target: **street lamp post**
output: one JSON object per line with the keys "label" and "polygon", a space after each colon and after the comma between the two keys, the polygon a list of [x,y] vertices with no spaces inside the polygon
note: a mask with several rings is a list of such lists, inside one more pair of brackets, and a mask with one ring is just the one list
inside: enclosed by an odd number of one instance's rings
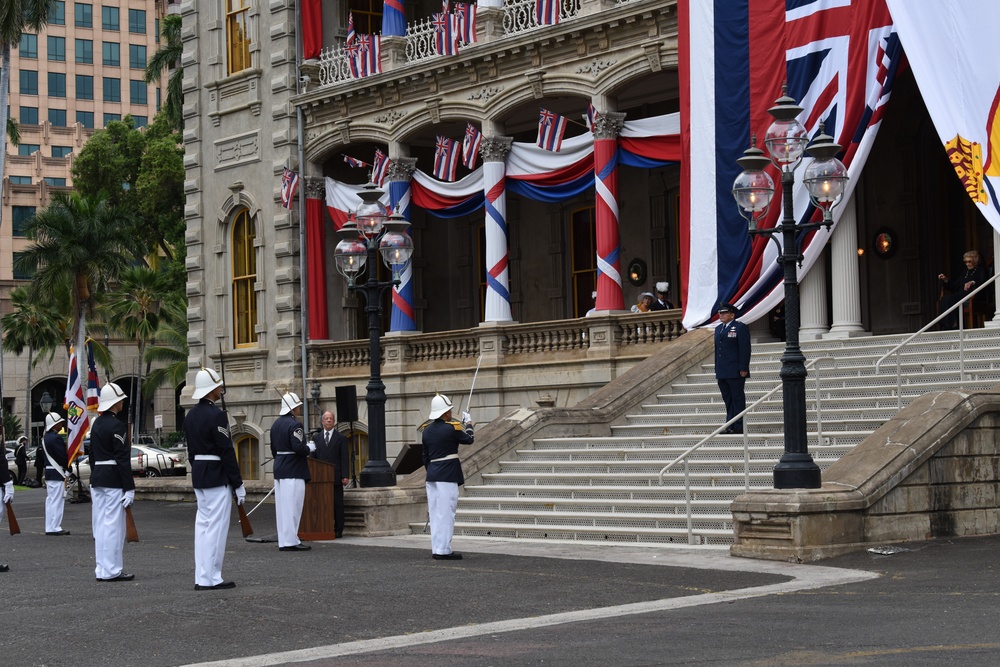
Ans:
{"label": "street lamp post", "polygon": [[[54,401],[49,392],[45,389],[39,399],[39,406],[43,412],[42,419],[42,435],[43,439],[45,430],[44,426],[45,420],[51,409]],[[29,431],[30,429],[30,423],[29,426]]]}
{"label": "street lamp post", "polygon": [[[387,289],[400,284],[400,277],[412,254],[413,244],[406,230],[410,224],[399,214],[390,216],[380,200],[384,193],[370,182],[359,192],[362,202],[353,216],[339,231],[342,239],[334,252],[337,269],[348,281],[348,289],[353,292],[360,292],[365,296],[368,321],[370,348],[370,377],[367,389],[369,458],[360,475],[361,487],[386,487],[395,485],[395,476],[386,458],[385,389],[380,373],[381,359],[380,332],[381,297]],[[377,255],[380,251],[384,264],[392,271],[392,281],[379,281],[377,274]],[[359,286],[355,281],[367,263],[367,279]]]}
{"label": "street lamp post", "polygon": [[[848,178],[846,168],[835,156],[841,149],[820,124],[820,133],[808,147],[807,129],[796,119],[803,110],[784,88],[782,96],[768,112],[775,118],[764,139],[771,158],[753,144],[737,162],[745,169],[735,180],[732,192],[743,216],[748,220],[750,236],[763,235],[777,243],[776,235],[781,235],[778,262],[783,267],[786,346],[781,361],[784,431],[784,453],[773,471],[774,489],[817,488],[821,487],[821,471],[808,452],[805,386],[806,375],[805,358],[799,345],[800,309],[797,267],[803,259],[797,242],[808,232],[824,227],[829,231],[833,223],[832,210],[840,200]],[[813,223],[796,223],[793,204],[794,172],[805,153],[813,158],[805,170],[804,181],[813,204],[823,212],[823,221]],[[774,192],[774,182],[764,169],[771,163],[781,171],[783,216],[779,227],[759,229],[757,223],[765,215]]]}

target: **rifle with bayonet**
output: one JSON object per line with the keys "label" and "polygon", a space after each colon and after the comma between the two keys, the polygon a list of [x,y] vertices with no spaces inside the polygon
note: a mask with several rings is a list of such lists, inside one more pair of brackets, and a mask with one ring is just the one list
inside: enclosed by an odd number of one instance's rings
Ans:
{"label": "rifle with bayonet", "polygon": [[[253,529],[246,511],[245,507],[238,502],[236,504],[239,521],[243,537],[246,538],[253,535]],[[228,427],[229,423],[229,416],[225,401],[225,382],[224,359],[221,339],[219,342],[220,372],[221,378],[223,382],[223,392],[221,396],[222,410],[226,415]],[[234,501],[236,499],[234,489]]]}
{"label": "rifle with bayonet", "polygon": [[[139,399],[135,395],[136,388],[135,383],[136,373],[133,373],[131,381],[131,388],[133,399],[129,403],[129,408],[127,424],[126,445],[127,450],[131,453],[132,438],[132,434],[135,412],[135,405]],[[126,542],[133,543],[139,542],[137,530],[130,506],[125,507],[126,531]],[[141,372],[141,361],[138,366],[134,363],[133,368]]]}

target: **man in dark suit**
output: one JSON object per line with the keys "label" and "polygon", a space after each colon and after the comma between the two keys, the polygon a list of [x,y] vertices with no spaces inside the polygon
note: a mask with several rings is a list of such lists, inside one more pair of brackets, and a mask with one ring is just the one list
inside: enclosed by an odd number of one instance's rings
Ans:
{"label": "man in dark suit", "polygon": [[[718,313],[720,322],[715,331],[715,374],[726,406],[727,422],[746,408],[745,381],[749,374],[749,366],[751,354],[751,344],[748,326],[736,320],[737,310],[732,304],[724,303],[719,306]],[[740,419],[725,429],[724,433],[743,433],[743,421]]]}
{"label": "man in dark suit", "polygon": [[349,446],[346,437],[335,428],[336,422],[335,415],[331,410],[323,413],[321,420],[322,428],[314,436],[312,440],[317,449],[310,456],[335,465],[334,505],[335,527],[335,538],[341,538],[343,533],[345,520],[344,515],[344,489],[349,481]]}

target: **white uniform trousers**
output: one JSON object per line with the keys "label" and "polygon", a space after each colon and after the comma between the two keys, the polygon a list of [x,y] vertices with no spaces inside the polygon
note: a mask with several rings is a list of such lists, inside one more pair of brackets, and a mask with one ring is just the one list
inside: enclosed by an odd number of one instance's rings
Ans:
{"label": "white uniform trousers", "polygon": [[452,482],[425,482],[426,487],[431,534],[432,554],[446,555],[452,553],[451,543],[453,534],[459,491],[459,484]]}
{"label": "white uniform trousers", "polygon": [[229,486],[195,489],[198,508],[196,518],[194,555],[195,553],[195,585],[213,586],[223,582],[222,569],[231,516],[232,500],[232,491]]}
{"label": "white uniform trousers", "polygon": [[275,503],[277,530],[279,547],[294,546],[300,544],[298,533],[304,499],[306,481],[302,479],[275,479]]}
{"label": "white uniform trousers", "polygon": [[58,532],[62,530],[61,524],[64,512],[64,491],[65,485],[63,481],[56,481],[46,480],[47,493],[45,507],[45,528],[46,532]]}
{"label": "white uniform trousers", "polygon": [[121,488],[91,487],[92,509],[92,525],[94,529],[95,553],[96,566],[94,575],[99,579],[109,579],[119,576],[123,570],[123,549],[125,537],[125,513],[122,503],[124,493]]}

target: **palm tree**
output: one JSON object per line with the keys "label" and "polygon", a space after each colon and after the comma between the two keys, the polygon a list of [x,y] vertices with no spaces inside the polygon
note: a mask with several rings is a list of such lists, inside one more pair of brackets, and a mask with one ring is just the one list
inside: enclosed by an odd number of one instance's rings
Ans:
{"label": "palm tree", "polygon": [[28,291],[30,299],[43,300],[46,295],[57,293],[69,284],[71,309],[75,320],[73,334],[77,350],[84,350],[87,313],[92,311],[96,294],[108,291],[110,285],[119,280],[134,259],[142,256],[145,250],[135,237],[124,232],[134,224],[131,212],[111,206],[103,194],[83,197],[76,193],[60,193],[54,195],[48,207],[38,212],[25,228],[25,237],[35,242],[15,259],[15,268],[34,275]]}
{"label": "palm tree", "polygon": [[[108,304],[108,324],[111,329],[136,342],[140,365],[138,375],[137,397],[142,395],[142,370],[141,366],[147,344],[153,339],[159,328],[161,317],[161,306],[164,313],[170,310],[169,302],[174,295],[168,277],[160,271],[143,266],[134,266],[125,270],[120,276],[118,288],[113,294]],[[141,432],[142,410],[138,409],[136,416],[136,430]]]}
{"label": "palm tree", "polygon": [[143,79],[147,84],[159,82],[164,70],[174,66],[174,71],[169,75],[166,97],[163,104],[163,112],[176,130],[183,131],[183,69],[180,65],[183,45],[181,36],[182,20],[180,14],[169,14],[161,20],[163,44],[153,55],[147,64]]}
{"label": "palm tree", "polygon": [[157,368],[151,371],[146,378],[143,388],[144,397],[148,399],[157,389],[166,384],[176,390],[185,383],[188,366],[189,348],[187,339],[186,300],[182,299],[169,311],[165,310],[161,319],[160,326],[152,342],[146,350],[144,360],[149,364],[157,364]]}
{"label": "palm tree", "polygon": [[11,293],[12,311],[4,315],[0,320],[5,335],[2,348],[19,356],[27,347],[28,355],[27,383],[25,407],[25,424],[31,424],[31,371],[38,359],[33,359],[35,350],[41,353],[49,352],[50,359],[55,351],[64,341],[59,325],[59,316],[51,304],[29,299],[27,290],[23,287],[17,287]]}

